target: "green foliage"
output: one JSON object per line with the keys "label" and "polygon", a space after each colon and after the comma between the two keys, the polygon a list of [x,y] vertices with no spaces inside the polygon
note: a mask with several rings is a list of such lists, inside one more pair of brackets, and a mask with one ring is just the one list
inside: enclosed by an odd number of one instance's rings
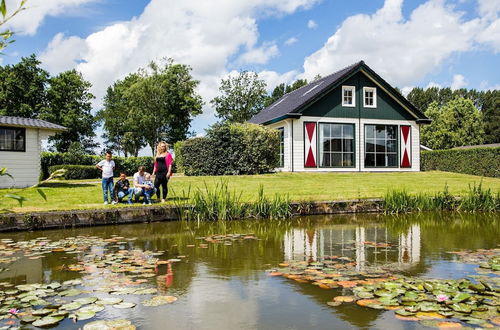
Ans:
{"label": "green foliage", "polygon": [[98,120],[103,121],[104,137],[107,148],[120,151],[127,157],[129,155],[137,156],[140,149],[146,145],[144,137],[141,133],[141,122],[134,120],[133,112],[136,110],[130,106],[130,101],[126,96],[127,90],[134,84],[140,80],[140,76],[136,73],[132,73],[123,79],[115,82],[112,86],[108,87],[107,92],[104,98],[104,108],[97,113]]}
{"label": "green foliage", "polygon": [[263,109],[267,96],[266,87],[266,83],[262,80],[258,78],[258,74],[254,72],[242,71],[235,77],[229,77],[226,79],[222,79],[219,87],[219,91],[221,95],[214,98],[210,102],[215,109],[218,117],[231,122],[238,122],[242,123],[248,120]]}
{"label": "green foliage", "polygon": [[92,108],[91,101],[95,98],[89,91],[91,87],[91,83],[83,79],[83,76],[75,70],[71,70],[63,72],[49,80],[50,87],[47,90],[47,98],[50,108],[44,108],[38,117],[41,119],[67,127],[68,130],[58,133],[54,136],[49,138],[49,142],[53,142],[53,149],[65,153],[73,142],[79,142],[88,152],[98,145],[94,142],[95,130],[97,123],[91,112]]}
{"label": "green foliage", "polygon": [[472,187],[470,185],[467,195],[461,198],[459,208],[461,210],[469,212],[483,211],[492,212],[500,210],[500,193],[497,193],[496,196],[492,193],[491,189],[486,189],[482,188],[482,182],[477,187],[475,183]]}
{"label": "green foliage", "polygon": [[304,86],[308,83],[306,79],[297,79],[293,84],[289,85],[282,83],[274,88],[272,93],[267,98],[264,105],[266,107],[270,105],[279,99],[286,94],[299,88]]}
{"label": "green foliage", "polygon": [[434,195],[426,194],[422,194],[412,195],[404,190],[392,190],[387,192],[384,198],[383,208],[386,213],[401,213],[417,211],[450,210],[459,210],[467,212],[474,212],[478,211],[489,212],[495,212],[500,210],[500,193],[495,194],[489,189],[483,189],[481,183],[478,185],[474,184],[471,188],[470,184],[467,194],[463,197],[458,199],[453,197],[448,191],[447,185],[444,190]]}
{"label": "green foliage", "polygon": [[67,127],[67,131],[62,132],[49,139],[53,144],[53,148],[58,151],[67,151],[72,142],[80,142],[88,152],[96,145],[93,138],[95,135],[96,121],[91,112],[91,102],[94,97],[89,91],[91,84],[83,79],[82,75],[74,70],[63,72],[54,77],[50,77],[49,73],[40,67],[41,62],[34,55],[22,58],[19,63],[12,65],[0,66],[0,115],[42,119]]}
{"label": "green foliage", "polygon": [[472,148],[430,151],[425,151],[421,152],[421,169],[425,171],[439,170],[442,171],[484,176],[500,178],[500,147],[481,147],[477,148]]}
{"label": "green foliage", "polygon": [[40,113],[48,107],[46,87],[49,81],[49,73],[40,67],[41,62],[34,55],[27,57],[22,57],[19,63],[12,65],[0,66],[0,115],[24,117],[27,118],[37,118]]}
{"label": "green foliage", "polygon": [[181,220],[208,220],[212,221],[223,220],[232,220],[241,219],[247,217],[278,219],[284,219],[292,216],[289,197],[276,194],[273,199],[268,199],[264,194],[263,187],[259,186],[258,196],[256,201],[251,203],[243,203],[241,199],[242,192],[230,191],[227,182],[222,180],[210,188],[206,183],[203,189],[196,189],[190,202],[190,187],[187,194],[183,191],[181,200],[175,203],[179,211]]}
{"label": "green foliage", "polygon": [[186,175],[229,175],[271,173],[278,165],[279,136],[276,130],[252,124],[223,123],[215,125],[207,131],[207,136],[190,139],[176,144],[175,151],[178,172],[182,172]]}
{"label": "green foliage", "polygon": [[446,149],[460,146],[482,144],[484,140],[484,125],[481,112],[475,107],[471,100],[462,98],[457,98],[450,101],[440,108],[437,102],[431,103],[425,113],[433,122],[429,125],[423,126],[421,130],[421,140],[423,144],[433,149]]}
{"label": "green foliage", "polygon": [[[0,16],[1,14],[0,22],[0,26],[4,25],[7,22],[20,12],[26,9],[24,6],[28,0],[22,0],[16,10],[10,14],[8,14],[7,9],[6,0],[0,0]],[[14,33],[13,31],[9,30],[0,31],[0,52],[7,47],[8,43],[9,44],[15,41],[11,39]]]}
{"label": "green foliage", "polygon": [[[125,125],[131,121],[138,124],[138,130],[146,143],[150,146],[153,154],[157,143],[162,140],[173,143],[187,138],[190,124],[194,116],[200,114],[203,102],[195,90],[199,82],[193,79],[190,73],[191,69],[188,65],[176,64],[169,58],[162,67],[152,61],[147,69],[140,69],[138,81],[127,88],[124,94],[128,102],[129,111],[123,117]],[[132,127],[134,129],[137,125]]]}
{"label": "green foliage", "polygon": [[67,180],[90,179],[95,179],[100,177],[100,172],[95,166],[89,165],[57,165],[49,167],[49,173],[51,174],[64,168],[65,172],[62,178]]}
{"label": "green foliage", "polygon": [[[49,167],[57,165],[87,165],[93,167],[104,158],[102,156],[83,154],[63,153],[41,152],[41,170],[44,178],[49,177]],[[139,166],[145,166],[147,171],[152,172],[153,168],[153,157],[113,157],[116,167],[113,175],[118,176],[121,171],[124,171],[129,176],[133,175],[137,170]]]}
{"label": "green foliage", "polygon": [[484,143],[500,143],[500,90],[478,91],[474,89],[462,89],[452,90],[449,88],[432,87],[427,89],[417,88],[412,89],[406,98],[423,112],[427,111],[432,102],[436,102],[439,108],[456,98],[463,98],[471,100],[476,108],[483,114],[483,119],[485,130]]}

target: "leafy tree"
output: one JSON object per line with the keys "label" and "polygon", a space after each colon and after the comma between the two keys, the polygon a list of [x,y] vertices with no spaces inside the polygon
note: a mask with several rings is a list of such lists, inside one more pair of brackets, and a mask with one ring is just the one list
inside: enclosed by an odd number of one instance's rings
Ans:
{"label": "leafy tree", "polygon": [[61,73],[55,77],[49,79],[50,86],[47,90],[47,98],[49,106],[40,113],[39,118],[67,127],[69,129],[57,134],[48,140],[53,143],[53,148],[60,152],[66,152],[73,142],[79,142],[88,152],[98,145],[92,140],[95,135],[94,130],[97,124],[95,119],[91,112],[92,107],[91,102],[95,97],[89,92],[91,84],[83,79],[82,75],[75,70],[69,70]]}
{"label": "leafy tree", "polygon": [[235,77],[229,77],[226,79],[222,79],[220,84],[219,89],[221,95],[214,98],[210,102],[215,109],[218,117],[231,122],[244,122],[248,120],[263,109],[267,98],[266,83],[262,80],[258,78],[258,74],[254,72],[242,71]]}
{"label": "leafy tree", "polygon": [[299,79],[294,82],[294,83],[290,85],[286,85],[285,83],[281,83],[280,85],[276,86],[270,96],[266,99],[265,103],[265,107],[269,106],[270,105],[279,99],[286,94],[297,89],[306,85],[307,85],[307,80],[305,79]]}
{"label": "leafy tree", "polygon": [[138,156],[140,149],[146,145],[140,126],[140,121],[136,120],[134,114],[135,109],[129,105],[130,101],[126,96],[127,90],[134,84],[139,81],[141,77],[137,73],[132,73],[123,79],[117,81],[107,89],[107,92],[104,98],[104,108],[96,114],[97,118],[104,123],[103,127],[104,131],[103,137],[107,148],[121,152],[127,157],[129,155]]}
{"label": "leafy tree", "polygon": [[165,65],[159,65],[152,61],[147,69],[139,70],[139,79],[127,89],[124,95],[129,101],[130,119],[140,124],[140,131],[142,135],[154,154],[154,148],[159,141],[164,140],[172,144],[180,140],[184,140],[189,134],[188,130],[193,117],[201,113],[203,103],[201,98],[195,91],[198,81],[193,79],[190,73],[191,67],[181,64],[175,64],[172,59],[167,59]]}
{"label": "leafy tree", "polygon": [[500,90],[493,90],[484,92],[480,95],[483,116],[485,124],[485,143],[500,143]]}
{"label": "leafy tree", "polygon": [[432,102],[425,113],[433,122],[429,125],[423,126],[421,132],[423,144],[433,149],[446,149],[460,146],[480,144],[484,142],[484,124],[482,118],[482,113],[476,108],[471,100],[462,98],[456,98],[441,107],[436,101]]}
{"label": "leafy tree", "polygon": [[40,113],[46,109],[47,105],[47,101],[46,88],[49,82],[49,76],[48,72],[39,67],[41,63],[34,54],[28,57],[23,57],[19,63],[0,67],[0,115],[15,116],[30,118],[37,118]]}

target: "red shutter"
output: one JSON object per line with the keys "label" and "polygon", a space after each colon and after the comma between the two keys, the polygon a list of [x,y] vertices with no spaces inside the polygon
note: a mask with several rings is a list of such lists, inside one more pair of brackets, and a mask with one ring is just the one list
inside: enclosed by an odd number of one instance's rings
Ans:
{"label": "red shutter", "polygon": [[305,134],[304,138],[305,142],[305,167],[316,167],[316,157],[317,135],[316,129],[318,124],[314,122],[309,122],[305,124]]}
{"label": "red shutter", "polygon": [[400,167],[403,168],[411,168],[411,126],[407,125],[403,126],[400,126],[401,132],[401,142],[400,140],[401,160]]}

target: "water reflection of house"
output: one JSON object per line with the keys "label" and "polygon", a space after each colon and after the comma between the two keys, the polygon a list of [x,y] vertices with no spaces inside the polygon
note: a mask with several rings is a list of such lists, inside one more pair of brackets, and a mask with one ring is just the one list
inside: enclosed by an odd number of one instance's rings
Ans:
{"label": "water reflection of house", "polygon": [[333,255],[350,257],[356,261],[359,269],[363,268],[367,261],[371,264],[377,264],[397,262],[402,265],[412,265],[419,262],[421,245],[420,238],[420,229],[418,225],[411,226],[408,231],[397,236],[392,236],[385,227],[377,226],[338,225],[327,228],[317,229],[294,229],[286,233],[284,239],[284,254],[286,260],[298,260],[313,261],[322,256]]}

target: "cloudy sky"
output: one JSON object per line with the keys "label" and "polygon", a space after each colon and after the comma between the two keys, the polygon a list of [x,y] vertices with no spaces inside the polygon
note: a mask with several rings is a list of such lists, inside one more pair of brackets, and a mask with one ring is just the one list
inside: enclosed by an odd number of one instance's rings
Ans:
{"label": "cloudy sky", "polygon": [[[205,101],[204,114],[195,119],[192,126],[193,131],[200,133],[216,120],[208,102],[217,94],[219,80],[234,71],[245,70],[257,71],[271,89],[281,82],[292,82],[299,78],[312,78],[318,74],[324,76],[362,59],[390,83],[406,91],[415,86],[425,87],[433,85],[482,89],[500,88],[500,0],[358,0],[354,1],[332,0],[28,0],[28,9],[13,19],[10,26],[16,33],[16,42],[7,48],[5,56],[0,57],[1,64],[15,63],[22,57],[35,53],[43,63],[43,67],[53,74],[72,68],[79,70],[93,85],[92,92],[96,95],[95,110],[100,107],[105,90],[110,84],[154,60],[172,56],[176,62],[188,64],[193,68],[193,76],[200,81],[198,91]],[[13,8],[20,0],[7,0],[8,8]]]}

